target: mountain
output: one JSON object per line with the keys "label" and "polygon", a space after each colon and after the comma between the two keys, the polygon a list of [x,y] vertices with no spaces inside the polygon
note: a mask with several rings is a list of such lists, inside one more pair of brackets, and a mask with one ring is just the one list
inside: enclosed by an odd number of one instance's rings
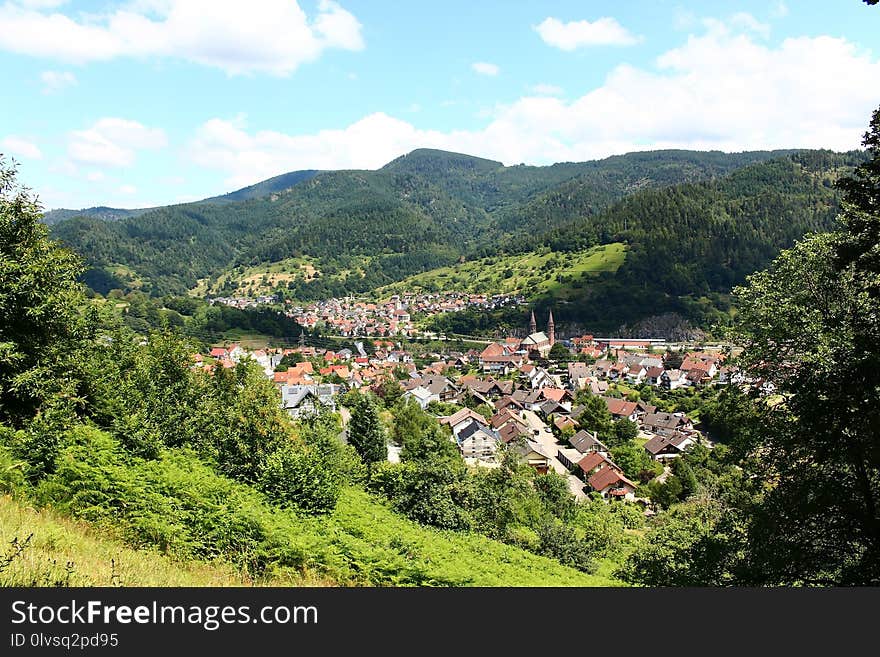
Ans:
{"label": "mountain", "polygon": [[[222,195],[204,199],[198,203],[220,204],[247,200],[264,197],[290,188],[301,182],[311,179],[320,172],[316,170],[304,170],[286,173]],[[50,226],[76,217],[89,217],[105,221],[115,221],[121,219],[140,216],[147,212],[159,208],[127,209],[112,208],[104,206],[76,210],[63,208],[50,210],[43,213],[43,222]]]}
{"label": "mountain", "polygon": [[290,188],[300,183],[311,179],[320,172],[316,170],[303,170],[286,173],[223,195],[204,199],[201,203],[224,203],[248,200],[267,196]]}
{"label": "mountain", "polygon": [[87,216],[105,221],[115,221],[131,217],[136,217],[148,212],[154,208],[132,209],[128,209],[112,208],[104,206],[98,206],[79,210],[65,209],[56,209],[45,212],[42,219],[47,225],[51,225],[59,223],[78,216]]}
{"label": "mountain", "polygon": [[638,320],[640,315],[670,311],[696,315],[692,305],[718,305],[712,295],[722,294],[806,231],[828,229],[836,212],[835,177],[859,160],[860,153],[836,154],[826,151],[765,151],[736,153],[676,151],[633,153],[590,162],[508,167],[492,160],[423,148],[396,159],[379,170],[301,171],[280,176],[217,199],[156,209],[110,223],[94,217],[76,217],[53,226],[54,235],[83,255],[91,267],[85,280],[98,291],[137,288],[156,295],[194,291],[230,292],[270,284],[301,300],[371,291],[432,269],[504,253],[583,251],[603,244],[624,243],[627,258],[616,272],[597,273],[595,283],[573,293],[568,287],[585,283],[579,279],[525,291],[548,305],[564,299],[559,318],[575,321],[598,321],[620,311],[622,321]]}

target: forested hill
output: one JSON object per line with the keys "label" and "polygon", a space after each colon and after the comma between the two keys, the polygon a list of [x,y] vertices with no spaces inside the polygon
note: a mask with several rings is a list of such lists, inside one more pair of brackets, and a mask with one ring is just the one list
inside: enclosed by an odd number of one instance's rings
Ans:
{"label": "forested hill", "polygon": [[56,209],[45,212],[42,217],[42,221],[48,225],[52,225],[79,216],[86,216],[107,221],[115,221],[121,219],[138,216],[150,211],[153,208],[133,209],[124,209],[102,206],[78,210],[68,209]]}
{"label": "forested hill", "polygon": [[223,195],[204,199],[202,203],[224,203],[249,200],[266,196],[291,188],[297,184],[311,179],[320,172],[316,170],[304,170],[286,173]]}
{"label": "forested hill", "polygon": [[[812,151],[745,167],[717,180],[646,190],[630,196],[600,214],[578,216],[548,232],[519,242],[519,249],[576,252],[597,244],[623,242],[629,246],[626,261],[613,275],[605,274],[564,301],[548,296],[541,305],[553,305],[558,318],[579,322],[590,327],[609,329],[653,315],[671,312],[705,323],[718,308],[726,308],[725,294],[735,285],[743,283],[747,275],[766,267],[781,249],[788,248],[805,233],[832,230],[839,208],[839,192],[833,187],[834,180],[864,160],[863,153],[836,154]],[[568,196],[570,204],[588,203],[587,194]]]}
{"label": "forested hill", "polygon": [[[323,278],[296,285],[296,295],[309,298],[342,292],[362,292],[459,259],[497,251],[502,244],[514,249],[523,237],[530,239],[552,227],[607,208],[616,201],[647,188],[720,177],[748,164],[786,155],[783,151],[730,154],[671,151],[626,154],[594,162],[505,167],[497,162],[443,151],[417,150],[375,171],[293,172],[232,194],[247,200],[197,203],[165,207],[110,223],[94,217],[76,217],[55,225],[52,233],[85,257],[91,268],[85,280],[97,290],[137,288],[156,294],[182,293],[235,267],[309,257],[321,272],[344,272],[333,281]],[[557,212],[553,204],[570,197],[582,199],[582,205]]]}

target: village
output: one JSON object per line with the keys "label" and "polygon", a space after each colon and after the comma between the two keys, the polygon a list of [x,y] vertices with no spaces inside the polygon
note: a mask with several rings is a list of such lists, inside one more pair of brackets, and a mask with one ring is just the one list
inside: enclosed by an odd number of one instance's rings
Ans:
{"label": "village", "polygon": [[[659,482],[669,471],[669,463],[694,444],[713,445],[695,421],[683,412],[662,412],[657,406],[622,393],[647,386],[661,394],[682,389],[702,390],[708,387],[742,383],[742,376],[725,364],[724,350],[698,345],[678,353],[667,349],[664,340],[607,338],[584,335],[557,341],[552,310],[545,331],[539,331],[533,311],[526,338],[508,337],[475,350],[423,353],[418,359],[393,340],[373,340],[365,350],[363,341],[355,342],[356,349],[325,349],[303,344],[294,348],[248,349],[236,343],[213,347],[207,354],[194,354],[194,367],[210,371],[215,367],[231,368],[248,358],[258,364],[278,388],[280,403],[293,420],[324,410],[346,414],[339,397],[350,390],[371,391],[380,398],[409,399],[439,420],[467,463],[479,467],[498,467],[502,445],[515,452],[519,458],[540,473],[554,471],[566,479],[573,497],[584,499],[594,492],[606,499],[650,503],[636,493],[640,484],[615,463],[610,449],[594,431],[580,425],[586,399],[601,398],[615,423],[625,421],[633,424],[636,443],[657,466]],[[400,298],[381,304],[342,306],[336,301],[313,305],[311,317],[337,312],[381,312],[409,323],[409,314],[400,314]],[[400,446],[388,445],[388,460],[399,461]],[[453,301],[419,298],[418,303],[442,306]],[[457,303],[473,302],[462,298]]]}
{"label": "village", "polygon": [[[381,337],[390,336],[413,337],[427,335],[417,326],[416,318],[426,319],[435,315],[472,309],[494,310],[509,305],[523,305],[527,302],[521,296],[504,294],[490,295],[454,292],[449,292],[394,295],[382,302],[353,297],[335,298],[299,305],[289,300],[283,303],[283,313],[294,320],[301,326],[310,330],[318,329],[339,336],[366,336]],[[213,297],[209,301],[242,309],[281,303],[278,296],[252,297]]]}

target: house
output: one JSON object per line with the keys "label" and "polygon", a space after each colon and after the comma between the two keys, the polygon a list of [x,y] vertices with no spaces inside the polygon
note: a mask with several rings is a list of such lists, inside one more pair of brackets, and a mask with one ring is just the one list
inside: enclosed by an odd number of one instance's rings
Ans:
{"label": "house", "polygon": [[468,408],[463,408],[452,415],[439,418],[439,424],[448,425],[452,431],[453,435],[457,436],[460,431],[471,422],[475,422],[484,426],[488,426],[488,422],[483,416]]}
{"label": "house", "polygon": [[554,426],[561,431],[566,431],[564,430],[570,429],[575,430],[579,425],[579,423],[571,417],[567,415],[557,415],[553,421]]}
{"label": "house", "polygon": [[579,454],[586,454],[592,452],[603,452],[607,454],[609,450],[598,438],[596,434],[581,429],[570,438],[569,442],[573,448],[577,450]]}
{"label": "house", "polygon": [[461,429],[455,437],[463,458],[471,458],[483,461],[493,461],[501,438],[498,433],[481,423],[472,420]]}
{"label": "house", "polygon": [[704,370],[696,369],[691,369],[685,373],[685,378],[688,385],[695,386],[701,386],[707,383],[711,380]]}
{"label": "house", "polygon": [[556,402],[551,400],[546,401],[542,402],[538,408],[539,415],[546,419],[552,415],[561,413],[565,414],[569,413],[567,409]]}
{"label": "house", "polygon": [[703,373],[707,378],[711,379],[717,373],[717,369],[716,365],[717,361],[715,357],[702,354],[689,353],[683,360],[680,369],[685,372],[689,372],[697,370]]}
{"label": "house", "polygon": [[285,385],[281,387],[282,397],[282,406],[290,415],[294,419],[318,412],[322,408],[332,411],[336,411],[335,397],[338,392],[338,386],[331,384],[311,385]]}
{"label": "house", "polygon": [[625,400],[609,397],[603,397],[610,413],[615,420],[623,419],[627,419],[634,422],[638,419],[638,411],[636,402],[629,402]]}
{"label": "house", "polygon": [[638,385],[644,381],[647,374],[646,368],[642,365],[631,365],[625,374],[625,377],[628,383]]}
{"label": "house", "polygon": [[697,442],[697,435],[680,432],[676,432],[670,435],[656,435],[644,445],[644,449],[656,460],[662,460],[679,457],[687,448]]}
{"label": "house", "polygon": [[510,345],[499,343],[494,343],[489,345],[480,353],[479,360],[479,364],[484,372],[492,372],[506,374],[519,368],[525,363],[525,358],[523,354],[518,352]]}
{"label": "house", "polygon": [[645,382],[653,386],[659,386],[661,383],[661,379],[664,369],[661,365],[657,367],[650,367],[646,372],[645,378]]}
{"label": "house", "polygon": [[459,392],[459,388],[455,385],[446,377],[437,375],[429,375],[416,378],[411,378],[403,383],[405,391],[410,391],[415,389],[421,387],[429,391],[433,397],[436,397],[436,401],[447,402],[453,401]]}
{"label": "house", "polygon": [[289,386],[296,385],[303,385],[311,383],[313,380],[311,374],[313,373],[311,363],[300,363],[293,367],[289,367],[286,371],[273,373],[273,380],[276,384]]}
{"label": "house", "polygon": [[544,368],[538,367],[534,367],[529,371],[528,376],[529,384],[532,389],[537,389],[555,386],[557,382],[554,377],[547,372]]}
{"label": "house", "polygon": [[614,467],[606,467],[593,474],[588,480],[588,485],[595,491],[601,494],[603,498],[624,499],[631,501],[635,499],[636,484],[625,477],[621,471]]}
{"label": "house", "polygon": [[559,462],[567,469],[571,471],[577,468],[578,461],[582,459],[583,455],[575,449],[568,447],[558,447],[556,457]]}
{"label": "house", "polygon": [[591,451],[582,456],[576,463],[582,477],[586,479],[594,473],[602,469],[609,468],[619,468],[604,454],[595,451]]}
{"label": "house", "polygon": [[550,387],[545,387],[540,390],[542,397],[546,400],[550,400],[567,407],[569,411],[573,400],[573,394],[568,390],[560,388]]}
{"label": "house", "polygon": [[524,439],[513,443],[513,451],[528,465],[532,467],[540,474],[545,474],[550,470],[552,459],[552,455],[548,453],[545,447],[539,443],[528,439]]}
{"label": "house", "polygon": [[661,376],[661,385],[668,390],[674,390],[682,387],[688,385],[688,384],[685,374],[679,369],[672,369],[670,370],[665,370]]}
{"label": "house", "polygon": [[586,387],[592,375],[590,367],[584,363],[572,362],[567,364],[567,374],[570,389],[576,391],[580,390]]}
{"label": "house", "polygon": [[512,397],[508,395],[502,397],[493,404],[497,411],[507,408],[517,412],[524,409],[524,405]]}
{"label": "house", "polygon": [[439,402],[440,400],[439,396],[423,386],[416,386],[415,388],[405,391],[402,397],[409,399],[414,399],[424,411],[431,402]]}
{"label": "house", "polygon": [[693,429],[693,423],[684,413],[674,413],[674,414],[659,412],[645,414],[642,419],[642,428],[647,432],[664,435],[669,435],[675,431],[688,430]]}
{"label": "house", "polygon": [[520,438],[530,438],[532,435],[528,427],[515,422],[509,422],[496,429],[502,442],[508,444]]}
{"label": "house", "polygon": [[490,426],[494,429],[499,429],[509,423],[516,423],[524,427],[528,428],[528,423],[515,412],[507,408],[500,410],[490,418]]}

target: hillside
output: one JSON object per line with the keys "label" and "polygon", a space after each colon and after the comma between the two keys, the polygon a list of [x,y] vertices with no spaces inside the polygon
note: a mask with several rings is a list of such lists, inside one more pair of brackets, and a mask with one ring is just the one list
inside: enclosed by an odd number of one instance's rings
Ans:
{"label": "hillside", "polygon": [[622,324],[672,311],[703,324],[720,318],[717,312],[730,306],[724,295],[753,272],[767,266],[780,250],[789,247],[805,233],[832,230],[839,210],[839,192],[832,187],[835,180],[862,160],[862,153],[837,155],[826,152],[808,152],[745,167],[717,180],[646,190],[630,196],[599,215],[577,218],[522,245],[533,248],[543,247],[559,253],[562,259],[594,243],[623,242],[629,246],[626,260],[613,276],[600,276],[598,281],[574,295],[547,294],[542,304],[558,307],[557,317],[582,324],[593,330],[613,330]]}
{"label": "hillside", "polygon": [[320,172],[316,170],[303,170],[286,173],[234,191],[226,194],[204,199],[201,203],[224,203],[242,201],[263,197],[288,189],[302,182],[309,180]]}
{"label": "hillside", "polygon": [[[134,549],[96,529],[86,522],[72,519],[46,509],[38,510],[6,495],[0,497],[0,540],[5,546],[20,545],[21,550],[0,573],[0,586],[132,586],[241,586],[251,584],[230,565],[193,562],[177,562],[155,551]],[[298,582],[287,580],[276,585],[290,585]]]}
{"label": "hillside", "polygon": [[75,217],[89,217],[105,221],[115,221],[131,217],[136,217],[144,214],[154,208],[132,209],[111,208],[104,206],[99,207],[92,207],[79,210],[67,209],[54,209],[43,213],[42,221],[48,225],[53,225]]}
{"label": "hillside", "polygon": [[[669,152],[635,153],[594,162],[557,164],[549,167],[510,166],[464,155],[419,149],[377,171],[336,171],[319,173],[285,190],[243,201],[179,205],[158,209],[135,218],[110,223],[80,216],[54,226],[54,234],[82,254],[93,268],[86,281],[100,292],[137,287],[154,294],[181,293],[212,281],[230,268],[256,266],[292,258],[311,257],[319,270],[351,271],[355,274],[332,284],[322,278],[293,285],[292,296],[308,299],[349,292],[366,292],[423,271],[452,264],[461,257],[496,254],[500,243],[516,244],[520,236],[532,237],[553,226],[555,221],[533,220],[513,209],[527,203],[536,203],[562,184],[561,191],[575,185],[597,210],[645,187],[713,177],[775,154],[763,152],[737,154]],[[254,189],[276,188],[269,180]]]}
{"label": "hillside", "polygon": [[310,560],[309,575],[290,570],[254,579],[228,560],[181,560],[144,545],[137,549],[115,535],[121,533],[119,526],[94,524],[45,509],[39,510],[6,496],[0,496],[0,540],[8,547],[14,540],[24,548],[0,572],[0,586],[218,586],[289,586],[437,584],[451,586],[620,586],[624,583],[604,573],[614,569],[612,562],[602,563],[599,574],[591,575],[563,566],[556,561],[478,536],[433,530],[399,517],[363,493],[352,489],[345,492],[331,518],[306,521],[297,524],[297,544],[307,544],[315,553]]}
{"label": "hillside", "polygon": [[510,255],[502,255],[470,261],[417,274],[394,284],[375,290],[380,297],[407,292],[439,292],[445,290],[454,290],[480,294],[522,294],[532,298],[551,294],[559,298],[570,296],[574,290],[588,283],[589,279],[603,272],[615,273],[626,259],[626,246],[621,243],[611,243],[563,255],[546,250]]}

